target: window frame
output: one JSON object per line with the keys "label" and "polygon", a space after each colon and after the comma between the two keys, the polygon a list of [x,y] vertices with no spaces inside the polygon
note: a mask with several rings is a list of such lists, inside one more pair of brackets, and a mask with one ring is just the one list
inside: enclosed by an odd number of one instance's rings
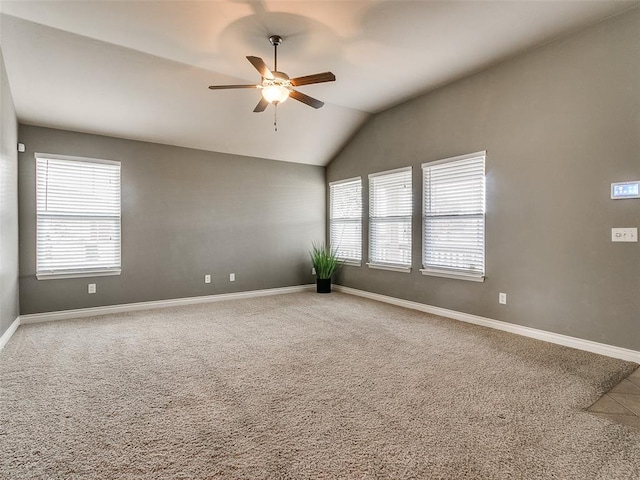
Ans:
{"label": "window frame", "polygon": [[[36,209],[35,220],[36,221],[35,230],[36,235],[35,242],[35,248],[36,278],[39,280],[46,280],[70,278],[95,277],[120,275],[122,268],[122,185],[121,162],[112,160],[44,153],[35,153],[35,174],[34,178],[35,182]],[[58,160],[90,164],[113,165],[118,167],[118,215],[109,215],[113,218],[117,219],[118,238],[118,263],[117,267],[107,268],[101,267],[89,268],[82,268],[73,270],[67,269],[40,270],[40,261],[38,251],[38,234],[40,227],[38,226],[40,214],[38,203],[38,181],[39,169],[38,164],[39,160]],[[91,211],[87,211],[80,213],[70,214],[67,216],[79,218],[91,216]]]}
{"label": "window frame", "polygon": [[[368,202],[369,206],[368,219],[368,258],[367,267],[374,269],[378,269],[406,273],[411,273],[413,260],[413,211],[413,166],[408,166],[369,174],[368,177],[369,182],[368,187]],[[372,200],[372,179],[404,172],[409,172],[410,180],[409,178],[411,201],[410,199],[411,211],[408,216],[409,234],[409,264],[403,264],[387,262],[372,261],[372,237],[373,231],[372,226],[374,218],[372,214],[373,209],[371,204]],[[406,217],[408,215],[399,215],[394,218]],[[383,218],[392,218],[394,217],[380,217]]]}
{"label": "window frame", "polygon": [[[420,271],[423,275],[457,279],[478,282],[484,282],[486,275],[486,159],[487,155],[486,150],[472,153],[456,156],[422,164],[422,240],[421,263],[422,267]],[[482,191],[482,212],[478,213],[459,215],[469,217],[481,215],[482,221],[482,271],[477,273],[470,270],[461,270],[454,268],[428,266],[426,260],[425,253],[427,249],[426,240],[426,233],[427,214],[425,210],[427,191],[425,183],[425,178],[426,170],[430,167],[450,163],[462,161],[478,157],[482,157],[483,174]],[[439,215],[434,215],[431,217],[436,217]]]}
{"label": "window frame", "polygon": [[362,254],[363,246],[362,235],[363,213],[363,200],[362,177],[358,176],[346,179],[338,180],[329,183],[329,238],[331,249],[337,252],[339,247],[332,243],[332,234],[334,222],[333,213],[333,193],[332,188],[347,184],[359,182],[360,194],[359,198],[360,202],[360,213],[358,217],[353,217],[341,218],[335,221],[335,223],[354,223],[359,222],[360,228],[359,249],[360,257],[359,259],[337,256],[343,265],[357,266],[361,266],[362,262]]}

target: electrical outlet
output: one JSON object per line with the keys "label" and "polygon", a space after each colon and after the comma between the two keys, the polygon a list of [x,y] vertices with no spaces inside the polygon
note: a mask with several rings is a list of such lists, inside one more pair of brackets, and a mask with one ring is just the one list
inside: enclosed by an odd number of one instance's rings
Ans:
{"label": "electrical outlet", "polygon": [[235,280],[235,273],[230,273],[229,277],[229,281],[232,282],[236,281]]}
{"label": "electrical outlet", "polygon": [[499,293],[499,303],[502,304],[506,304],[507,302],[507,294],[505,293]]}
{"label": "electrical outlet", "polygon": [[316,271],[314,267],[312,267],[311,271],[312,275],[316,275]]}
{"label": "electrical outlet", "polygon": [[88,284],[88,294],[95,294],[96,292],[96,284]]}
{"label": "electrical outlet", "polygon": [[205,284],[210,284],[211,282],[211,276],[212,275],[208,274],[204,276],[204,280]]}

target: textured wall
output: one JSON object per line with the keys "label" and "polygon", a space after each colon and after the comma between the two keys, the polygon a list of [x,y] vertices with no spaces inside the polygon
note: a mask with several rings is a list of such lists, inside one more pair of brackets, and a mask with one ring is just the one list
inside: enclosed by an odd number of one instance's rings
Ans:
{"label": "textured wall", "polygon": [[[414,203],[413,236],[413,270],[410,275],[359,267],[345,267],[339,282],[347,286],[609,344],[640,350],[640,243],[611,243],[611,227],[640,227],[640,200],[610,201],[610,182],[640,180],[640,9],[637,9],[379,114],[369,121],[327,168],[328,182],[361,175],[365,189],[364,256],[367,251],[367,174],[408,165],[413,165]],[[421,276],[421,163],[487,149],[486,279],[485,283]],[[508,305],[498,305],[498,292],[508,293]]]}
{"label": "textured wall", "polygon": [[[22,314],[261,289],[312,283],[311,266],[308,251],[313,241],[322,240],[325,230],[325,168],[257,159],[38,127],[19,125],[20,141],[26,144],[26,152],[20,155],[19,187],[20,211],[20,305]],[[35,152],[119,160],[122,167],[122,272],[121,276],[49,280],[36,280],[35,275]],[[97,283],[97,294],[87,294],[87,283]],[[204,284],[204,274],[212,274],[212,284]],[[229,282],[230,272],[236,273],[236,282]]]}
{"label": "textured wall", "polygon": [[0,51],[0,334],[1,336],[19,315],[18,286],[18,193],[17,136],[18,128],[15,111],[1,50]]}

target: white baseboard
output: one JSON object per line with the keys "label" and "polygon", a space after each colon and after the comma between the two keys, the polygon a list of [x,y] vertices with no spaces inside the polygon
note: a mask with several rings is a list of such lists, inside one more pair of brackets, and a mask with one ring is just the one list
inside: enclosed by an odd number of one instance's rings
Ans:
{"label": "white baseboard", "polygon": [[403,307],[478,325],[500,330],[577,349],[637,363],[640,363],[640,351],[632,350],[591,341],[510,323],[447,309],[365,291],[339,285],[334,285],[333,290]]}
{"label": "white baseboard", "polygon": [[17,329],[20,324],[21,324],[21,320],[19,316],[18,316],[0,338],[0,350],[6,345]]}
{"label": "white baseboard", "polygon": [[28,324],[95,316],[117,313],[170,307],[215,302],[227,300],[259,297],[307,291],[315,287],[315,285],[300,285],[294,286],[232,293],[153,301],[114,305],[33,314],[21,315],[19,318],[19,324]]}

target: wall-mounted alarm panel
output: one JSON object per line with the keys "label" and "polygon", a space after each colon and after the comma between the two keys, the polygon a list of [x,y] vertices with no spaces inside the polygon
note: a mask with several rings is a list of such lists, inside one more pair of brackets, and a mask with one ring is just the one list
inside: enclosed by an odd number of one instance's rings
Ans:
{"label": "wall-mounted alarm panel", "polygon": [[640,198],[640,180],[636,181],[627,182],[611,183],[611,199],[619,199]]}

